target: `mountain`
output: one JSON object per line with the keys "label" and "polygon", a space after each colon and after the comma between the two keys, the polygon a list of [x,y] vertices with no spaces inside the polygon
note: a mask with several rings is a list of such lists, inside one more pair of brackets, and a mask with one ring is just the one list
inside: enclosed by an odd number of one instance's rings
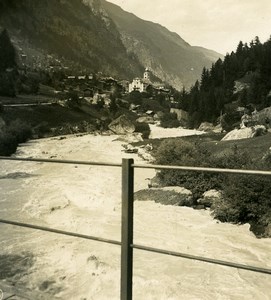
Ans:
{"label": "mountain", "polygon": [[149,67],[153,73],[154,79],[159,78],[180,90],[183,85],[189,87],[199,78],[203,67],[210,67],[212,63],[222,56],[213,51],[198,47],[192,47],[175,33],[171,32],[161,25],[143,20],[130,13],[126,12],[119,7],[103,0],[0,0],[0,27],[7,29],[10,36],[18,51],[18,55],[23,57],[33,67],[41,68],[52,65],[53,60],[70,69],[85,72],[99,72],[121,79],[131,79],[137,76],[141,76],[145,67]]}
{"label": "mountain", "polygon": [[27,0],[1,0],[0,5],[0,26],[6,28],[15,44],[17,44],[19,49],[25,53],[30,57],[34,56],[39,59],[39,63],[43,62],[49,54],[55,55],[62,60],[65,60],[85,69],[96,72],[100,71],[115,76],[126,78],[131,78],[142,73],[143,68],[137,60],[127,54],[127,52],[121,40],[119,32],[113,22],[103,16],[102,12],[99,8],[99,1],[93,1],[92,5],[87,6],[80,0],[45,0],[41,1]]}
{"label": "mountain", "polygon": [[101,0],[102,6],[105,10],[110,18],[114,21],[120,33],[122,41],[130,54],[135,55],[143,66],[149,67],[156,76],[169,83],[179,90],[183,85],[187,87],[191,86],[200,77],[203,67],[209,68],[218,58],[222,58],[223,55],[201,47],[195,47],[191,46],[176,33],[170,31],[161,25],[148,21],[143,20],[131,13],[126,12],[118,6],[104,0]]}

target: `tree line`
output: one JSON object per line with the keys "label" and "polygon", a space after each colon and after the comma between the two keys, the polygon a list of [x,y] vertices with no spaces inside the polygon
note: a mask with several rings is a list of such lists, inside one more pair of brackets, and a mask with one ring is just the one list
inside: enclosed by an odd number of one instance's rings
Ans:
{"label": "tree line", "polygon": [[[197,127],[200,123],[205,121],[214,123],[220,115],[227,112],[227,104],[237,101],[239,106],[252,106],[258,110],[271,105],[271,98],[269,94],[271,89],[271,37],[265,43],[261,43],[258,36],[248,44],[240,41],[235,52],[227,53],[224,60],[220,59],[213,63],[211,69],[203,68],[200,80],[196,81],[188,92],[184,87],[181,92],[176,92],[175,97],[178,103],[178,107],[189,112],[190,118],[190,127]],[[236,81],[241,81],[243,88],[239,91],[236,90],[235,85]]]}

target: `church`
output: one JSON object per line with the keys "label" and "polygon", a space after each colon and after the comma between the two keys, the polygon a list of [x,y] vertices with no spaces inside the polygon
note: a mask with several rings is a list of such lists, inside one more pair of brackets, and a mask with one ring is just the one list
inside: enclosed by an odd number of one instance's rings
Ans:
{"label": "church", "polygon": [[151,85],[150,74],[150,72],[148,68],[146,68],[144,74],[143,73],[143,78],[138,78],[138,77],[133,79],[132,83],[129,84],[129,93],[131,93],[133,91],[146,92],[147,87],[150,85]]}

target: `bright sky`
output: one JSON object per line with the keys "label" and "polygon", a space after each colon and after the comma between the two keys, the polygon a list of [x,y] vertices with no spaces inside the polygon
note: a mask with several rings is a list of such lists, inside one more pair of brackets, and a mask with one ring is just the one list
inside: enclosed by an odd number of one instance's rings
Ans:
{"label": "bright sky", "polygon": [[228,52],[235,51],[240,40],[248,43],[258,35],[261,42],[265,42],[271,36],[271,0],[150,0],[107,0],[120,6],[125,10],[133,13],[142,19],[156,22],[177,33],[187,42],[192,45],[205,47],[216,51],[222,54]]}

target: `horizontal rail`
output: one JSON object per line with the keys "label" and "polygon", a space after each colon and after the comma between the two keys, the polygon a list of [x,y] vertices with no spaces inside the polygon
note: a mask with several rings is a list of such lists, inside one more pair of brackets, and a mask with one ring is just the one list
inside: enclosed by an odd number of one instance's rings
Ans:
{"label": "horizontal rail", "polygon": [[[241,264],[233,263],[227,261],[219,260],[198,256],[177,252],[166,250],[135,244],[131,244],[131,247],[135,249],[161,254],[199,261],[214,264],[235,268],[271,275],[271,269],[262,268],[253,266],[245,265]],[[109,239],[102,238],[71,232],[61,230],[57,229],[30,224],[13,221],[10,220],[0,219],[0,223],[5,224],[37,230],[54,233],[79,238],[101,242],[116,245],[121,246],[121,242]]]}
{"label": "horizontal rail", "polygon": [[214,264],[220,265],[228,267],[236,268],[245,270],[250,271],[271,275],[271,269],[262,268],[258,267],[240,264],[228,262],[229,261],[218,260],[209,258],[182,253],[171,251],[160,249],[145,246],[134,244],[130,245],[135,249],[151,252],[168,255],[171,256],[179,257],[187,259],[199,261]]}
{"label": "horizontal rail", "polygon": [[10,157],[0,156],[0,160],[6,160],[19,161],[38,162],[55,163],[68,164],[87,165],[94,165],[99,166],[120,167],[123,165],[120,163],[110,163],[100,162],[86,161],[68,160],[49,159],[35,158]]}
{"label": "horizontal rail", "polygon": [[254,170],[234,169],[215,168],[201,167],[181,166],[158,165],[153,165],[133,164],[132,167],[137,168],[153,169],[164,170],[164,169],[169,170],[175,170],[190,171],[199,172],[220,173],[239,174],[250,175],[254,175],[271,176],[271,171]]}
{"label": "horizontal rail", "polygon": [[[150,164],[152,165],[138,164],[132,164],[133,168],[167,170],[193,171],[196,172],[220,173],[252,175],[271,176],[271,171],[255,170],[234,169],[218,168],[201,167],[183,166],[158,165]],[[110,163],[100,162],[88,161],[68,160],[48,159],[36,158],[32,158],[12,157],[0,156],[0,160],[22,161],[35,162],[56,163],[67,164],[90,165],[100,166],[115,167],[122,167],[122,163]]]}
{"label": "horizontal rail", "polygon": [[40,226],[32,224],[23,223],[9,220],[1,219],[0,218],[0,223],[5,224],[17,226],[27,228],[43,231],[48,232],[64,235],[69,236],[85,239],[90,240],[92,240],[105,243],[112,244],[120,246],[121,244],[121,242],[109,239],[102,238],[71,232],[61,230],[47,227]]}

